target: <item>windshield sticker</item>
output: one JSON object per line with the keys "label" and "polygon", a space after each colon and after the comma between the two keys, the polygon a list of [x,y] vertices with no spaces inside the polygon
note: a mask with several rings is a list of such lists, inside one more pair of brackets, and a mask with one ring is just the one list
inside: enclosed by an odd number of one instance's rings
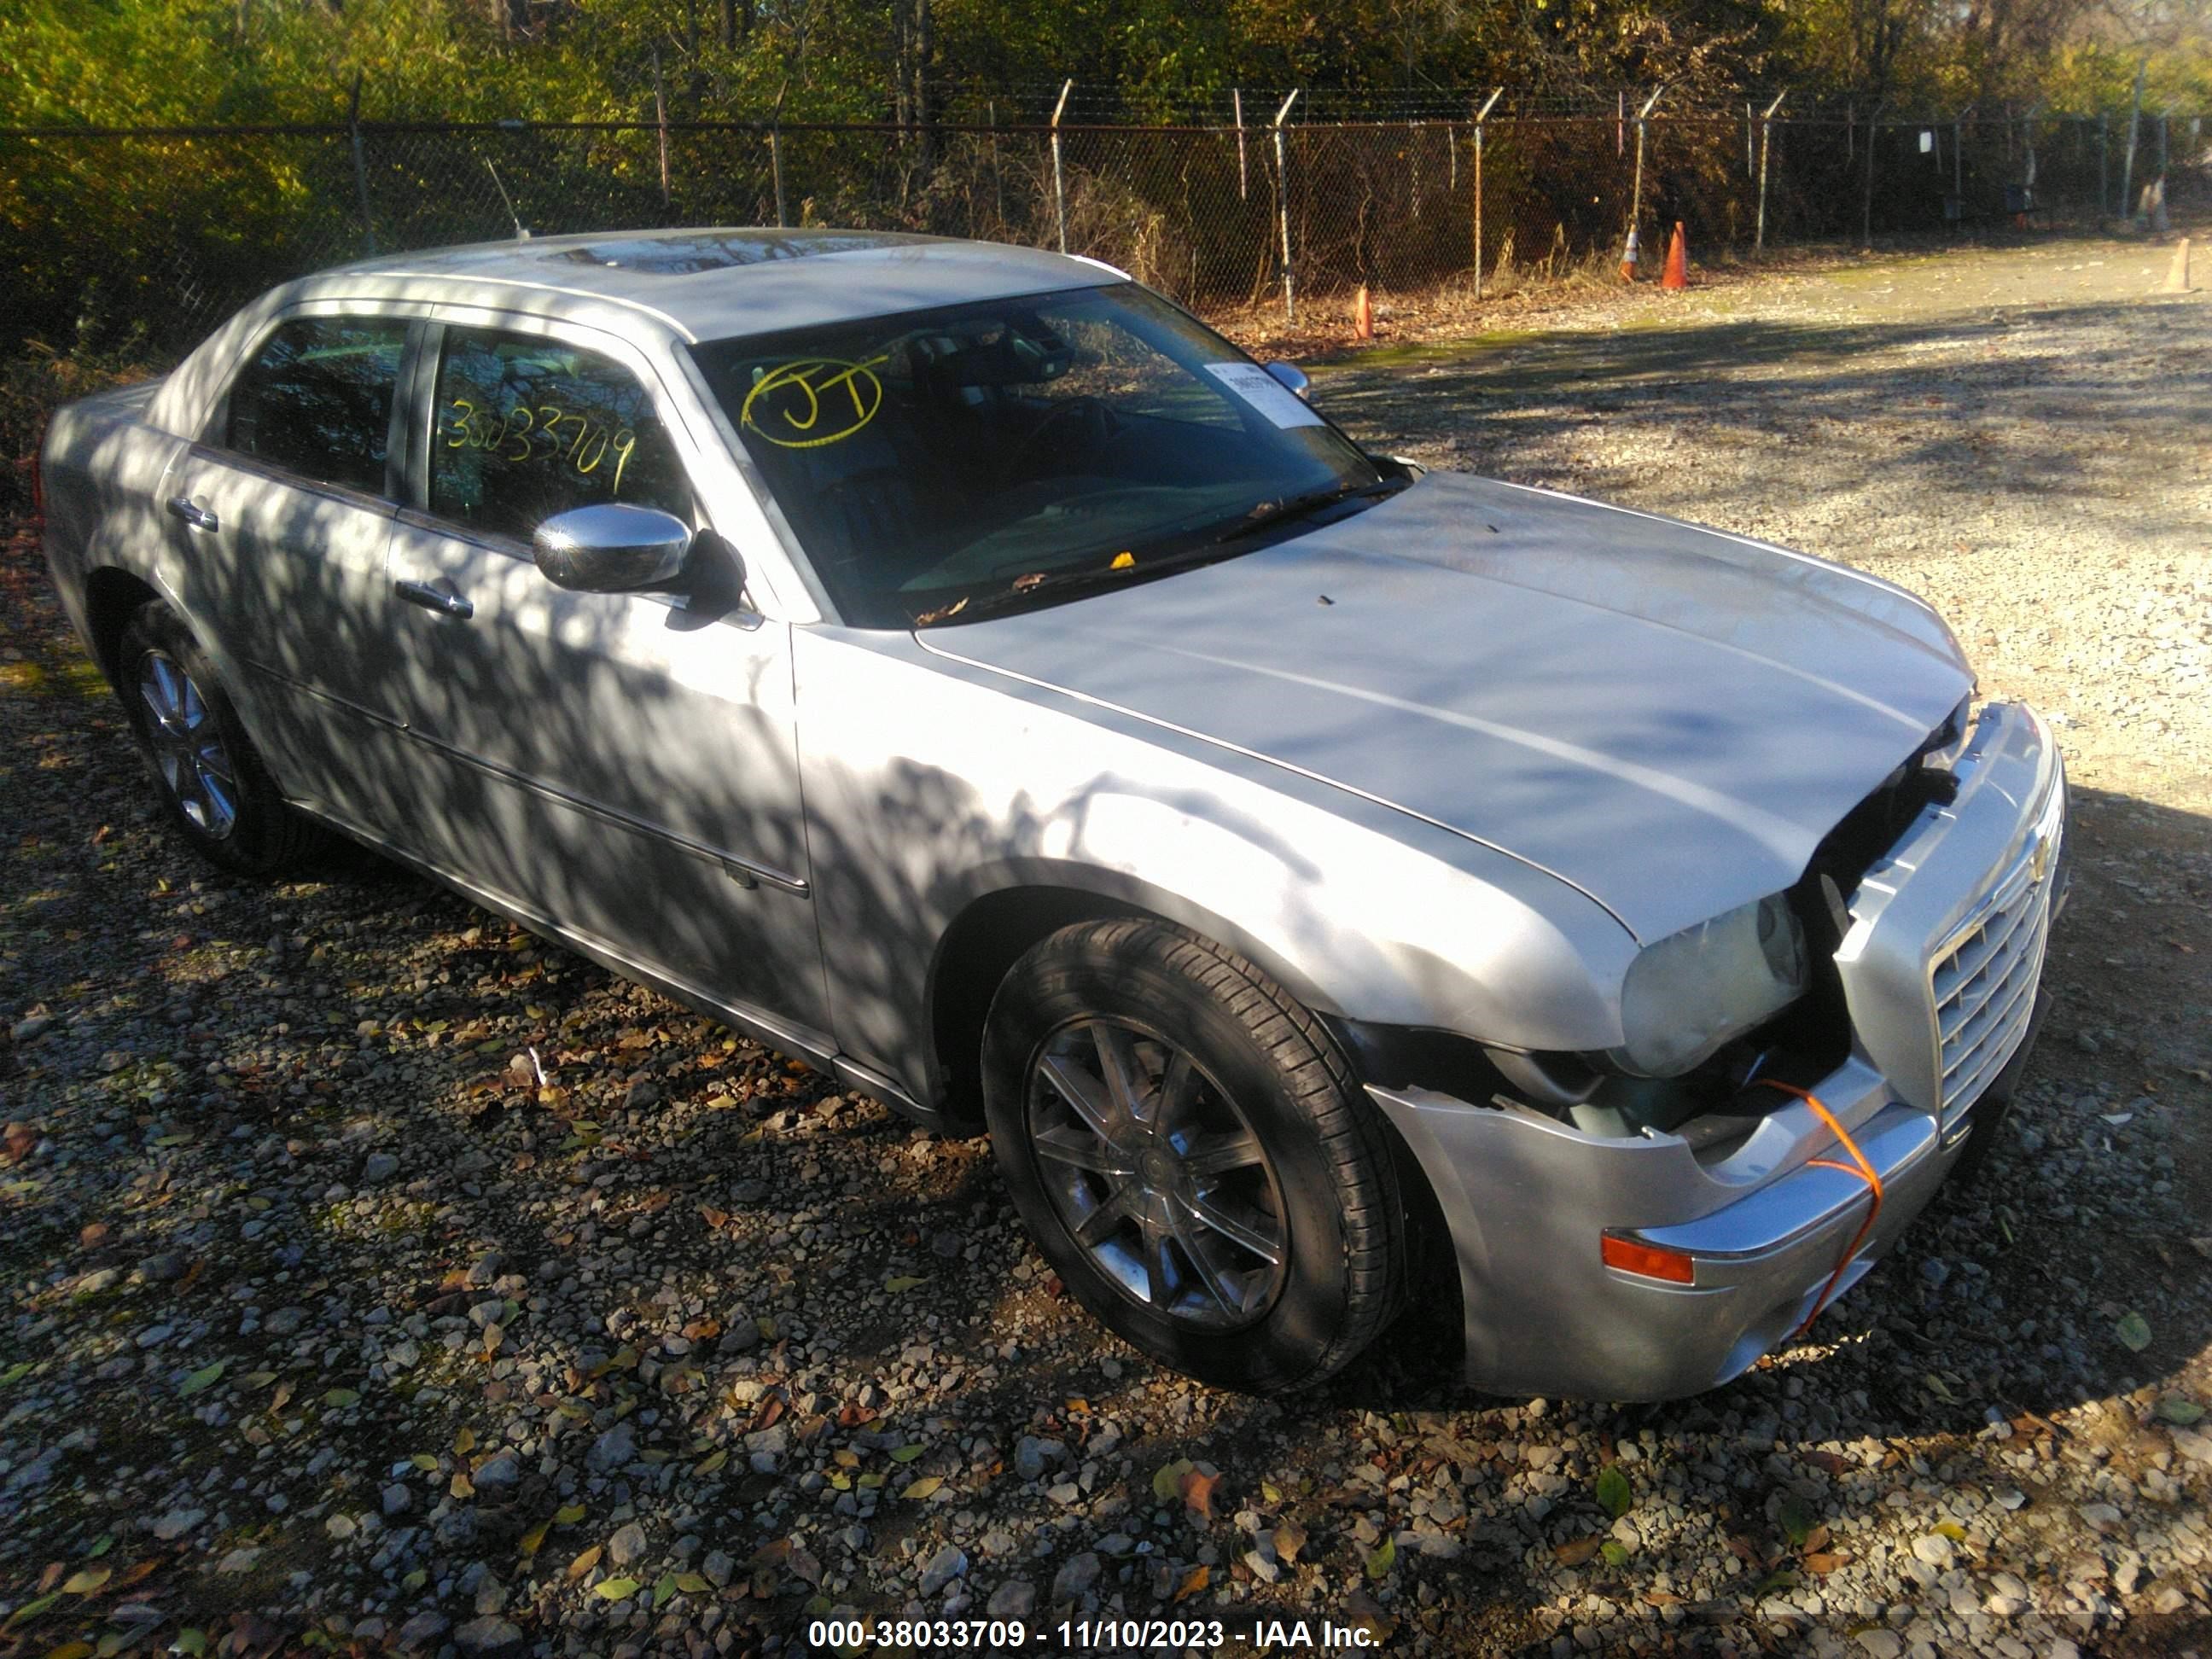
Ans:
{"label": "windshield sticker", "polygon": [[1217,362],[1206,365],[1210,372],[1251,407],[1277,427],[1285,428],[1325,424],[1320,416],[1259,365],[1248,362]]}
{"label": "windshield sticker", "polygon": [[778,447],[798,449],[821,447],[848,439],[866,427],[882,406],[884,388],[873,369],[888,359],[882,355],[861,362],[822,358],[793,361],[765,374],[751,386],[740,409],[739,423]]}

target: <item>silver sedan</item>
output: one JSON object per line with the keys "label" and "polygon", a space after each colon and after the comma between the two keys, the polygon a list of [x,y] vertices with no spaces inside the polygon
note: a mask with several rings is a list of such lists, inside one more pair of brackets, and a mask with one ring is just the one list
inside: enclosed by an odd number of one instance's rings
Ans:
{"label": "silver sedan", "polygon": [[1469,1380],[1491,1389],[1659,1399],[1725,1382],[1849,1290],[1957,1164],[1986,1150],[2033,1039],[2046,933],[2063,891],[2064,777],[2050,732],[2031,709],[1986,704],[1943,622],[1890,584],[1739,537],[1365,453],[1310,404],[1297,369],[1254,362],[1171,302],[1097,263],[1008,247],[854,232],[696,231],[527,240],[384,259],[293,283],[247,307],[162,380],[62,410],[40,458],[48,556],[64,603],[126,708],[178,833],[229,870],[275,874],[339,832],[945,1130],[984,1130],[1039,1249],[1085,1304],[1139,1349],[1223,1386],[1277,1391],[1328,1376],[1417,1303],[1458,1322]]}

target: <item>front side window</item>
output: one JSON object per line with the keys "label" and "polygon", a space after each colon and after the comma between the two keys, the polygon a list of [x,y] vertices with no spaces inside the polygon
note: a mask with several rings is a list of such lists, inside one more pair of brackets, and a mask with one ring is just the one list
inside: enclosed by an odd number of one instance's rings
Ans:
{"label": "front side window", "polygon": [[392,403],[405,339],[406,323],[388,318],[299,318],[280,325],[234,384],[228,403],[227,447],[312,482],[336,485],[378,495],[384,494]]}
{"label": "front side window", "polygon": [[527,540],[543,520],[572,508],[614,501],[654,507],[690,520],[694,509],[679,459],[647,392],[633,373],[600,354],[545,338],[489,331],[447,328],[440,362],[428,468],[430,512],[481,533]]}
{"label": "front side window", "polygon": [[1372,462],[1263,369],[1157,295],[1127,283],[924,311],[696,348],[708,381],[847,621],[870,628],[964,622],[1008,605],[1042,603],[1089,584],[1136,580],[1249,548],[1243,531],[1308,503],[1387,487]]}

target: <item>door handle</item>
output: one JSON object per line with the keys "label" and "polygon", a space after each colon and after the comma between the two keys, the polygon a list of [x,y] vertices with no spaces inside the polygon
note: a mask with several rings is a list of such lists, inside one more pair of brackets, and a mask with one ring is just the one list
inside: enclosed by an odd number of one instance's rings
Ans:
{"label": "door handle", "polygon": [[473,605],[459,593],[427,582],[400,578],[394,582],[395,592],[405,601],[465,621],[473,617]]}
{"label": "door handle", "polygon": [[166,505],[168,513],[195,530],[210,532],[219,530],[220,521],[217,514],[185,496],[179,495],[167,499]]}

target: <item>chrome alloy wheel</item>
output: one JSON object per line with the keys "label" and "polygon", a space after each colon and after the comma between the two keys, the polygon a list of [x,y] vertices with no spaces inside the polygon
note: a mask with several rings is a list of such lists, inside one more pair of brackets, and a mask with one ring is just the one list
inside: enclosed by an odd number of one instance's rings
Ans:
{"label": "chrome alloy wheel", "polygon": [[1027,1124],[1042,1177],[1060,1218],[1103,1273],[1135,1300],[1181,1322],[1214,1331],[1250,1324],[1266,1314],[1284,1284],[1289,1256],[1283,1200],[1265,1151],[1234,1103],[1186,1054],[1157,1036],[1119,1021],[1091,1018],[1060,1027],[1040,1046],[1032,1062],[1027,1093]]}
{"label": "chrome alloy wheel", "polygon": [[140,659],[138,690],[149,718],[148,730],[156,769],[189,822],[210,838],[221,841],[230,834],[237,821],[238,788],[234,768],[214,715],[199,688],[173,658],[160,650],[149,650]]}

